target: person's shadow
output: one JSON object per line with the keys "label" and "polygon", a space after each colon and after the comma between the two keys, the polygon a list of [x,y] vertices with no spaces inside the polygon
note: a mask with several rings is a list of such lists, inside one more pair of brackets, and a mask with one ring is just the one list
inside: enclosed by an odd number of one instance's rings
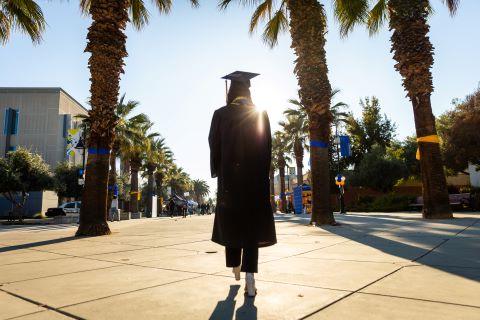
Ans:
{"label": "person's shadow", "polygon": [[[241,285],[231,285],[229,292],[225,300],[218,301],[216,306],[214,310],[208,320],[233,320],[234,312],[236,304],[235,298],[237,295]],[[257,309],[254,304],[255,298],[252,298],[245,296],[243,305],[239,308],[237,310],[235,314],[235,320],[257,320]]]}
{"label": "person's shadow", "polygon": [[216,306],[208,320],[232,320],[235,308],[236,302],[235,298],[240,288],[240,285],[231,285],[227,296],[224,300],[218,301]]}
{"label": "person's shadow", "polygon": [[254,304],[255,300],[255,297],[249,297],[245,295],[244,298],[244,303],[241,307],[237,309],[236,313],[236,317],[235,320],[257,320],[257,308]]}

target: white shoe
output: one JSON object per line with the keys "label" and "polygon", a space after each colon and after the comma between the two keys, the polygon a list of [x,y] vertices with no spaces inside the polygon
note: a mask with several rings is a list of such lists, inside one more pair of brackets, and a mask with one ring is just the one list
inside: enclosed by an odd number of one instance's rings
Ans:
{"label": "white shoe", "polygon": [[238,282],[240,279],[240,277],[241,267],[239,266],[235,267],[232,268],[232,272],[235,276],[235,278]]}
{"label": "white shoe", "polygon": [[252,273],[246,273],[246,278],[245,276],[246,283],[245,292],[248,296],[249,297],[255,297],[257,293],[257,288],[256,290],[255,283],[254,274]]}

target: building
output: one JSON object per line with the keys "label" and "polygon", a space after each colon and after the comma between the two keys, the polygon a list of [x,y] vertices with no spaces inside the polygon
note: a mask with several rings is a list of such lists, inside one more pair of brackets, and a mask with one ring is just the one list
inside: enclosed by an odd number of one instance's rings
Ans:
{"label": "building", "polygon": [[72,156],[67,156],[66,150],[68,130],[77,128],[82,120],[75,118],[76,115],[87,115],[88,111],[62,88],[12,88],[0,87],[0,124],[1,128],[0,151],[0,157],[4,157],[9,152],[20,146],[25,147],[40,154],[53,169],[60,162],[67,161],[76,164],[82,163],[82,152],[77,152]]}

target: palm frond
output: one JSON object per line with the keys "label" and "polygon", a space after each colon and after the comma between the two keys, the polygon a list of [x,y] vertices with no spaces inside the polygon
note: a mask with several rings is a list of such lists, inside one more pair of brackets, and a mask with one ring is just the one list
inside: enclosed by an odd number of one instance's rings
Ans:
{"label": "palm frond", "polygon": [[372,35],[378,32],[382,25],[384,24],[388,17],[387,2],[386,0],[379,0],[376,4],[371,10],[368,17],[367,22],[366,20],[367,25],[370,35]]}
{"label": "palm frond", "polygon": [[451,15],[453,16],[456,12],[458,8],[460,0],[442,0],[443,3],[446,4],[449,10]]}
{"label": "palm frond", "polygon": [[358,24],[364,23],[368,20],[369,4],[369,0],[357,0],[353,1],[349,0],[334,0],[334,14],[340,25],[340,35],[345,38],[354,28]]}
{"label": "palm frond", "polygon": [[272,17],[267,23],[262,36],[263,40],[269,47],[273,48],[278,42],[278,38],[280,34],[288,29],[288,21],[287,17],[286,12],[283,8],[280,8]]}
{"label": "palm frond", "polygon": [[143,0],[130,0],[130,4],[129,11],[131,22],[135,29],[139,30],[143,28],[144,26],[148,24],[149,20],[149,14],[148,10],[145,5]]}
{"label": "palm frond", "polygon": [[272,8],[272,0],[266,0],[258,6],[254,12],[251,19],[250,23],[249,32],[252,34],[257,27],[259,23],[259,22],[263,21],[267,18],[271,18]]}
{"label": "palm frond", "polygon": [[39,5],[34,0],[21,0],[13,1],[0,1],[0,43],[6,43],[8,40],[12,29],[16,29],[23,33],[29,35],[33,43],[36,44],[42,40],[42,35],[47,25],[42,11]]}

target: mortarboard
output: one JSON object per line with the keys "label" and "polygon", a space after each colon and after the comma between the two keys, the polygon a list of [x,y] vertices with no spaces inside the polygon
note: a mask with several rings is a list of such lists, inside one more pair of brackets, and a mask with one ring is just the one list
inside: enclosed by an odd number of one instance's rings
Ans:
{"label": "mortarboard", "polygon": [[250,87],[250,80],[255,77],[259,75],[260,74],[255,73],[240,71],[236,71],[234,72],[229,74],[221,78],[223,79],[230,80],[233,82],[237,81],[238,82],[242,82],[248,84]]}
{"label": "mortarboard", "polygon": [[234,72],[229,74],[221,78],[226,80],[225,81],[225,85],[226,91],[227,93],[228,91],[227,79],[233,82],[238,82],[243,83],[250,87],[250,80],[259,75],[260,74],[255,73],[240,71],[236,71]]}

